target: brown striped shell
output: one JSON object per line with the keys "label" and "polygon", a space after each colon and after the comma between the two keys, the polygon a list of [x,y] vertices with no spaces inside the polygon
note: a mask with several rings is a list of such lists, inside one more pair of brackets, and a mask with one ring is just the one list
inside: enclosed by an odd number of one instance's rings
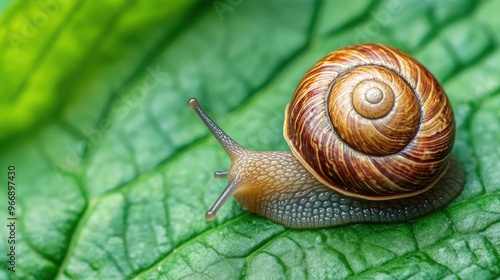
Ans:
{"label": "brown striped shell", "polygon": [[448,167],[449,159],[454,140],[455,126],[452,109],[444,91],[430,72],[412,57],[398,50],[379,44],[365,44],[352,46],[332,52],[314,65],[306,74],[299,84],[285,114],[284,134],[293,153],[319,181],[346,195],[372,200],[382,200],[410,196],[427,190],[443,175]]}

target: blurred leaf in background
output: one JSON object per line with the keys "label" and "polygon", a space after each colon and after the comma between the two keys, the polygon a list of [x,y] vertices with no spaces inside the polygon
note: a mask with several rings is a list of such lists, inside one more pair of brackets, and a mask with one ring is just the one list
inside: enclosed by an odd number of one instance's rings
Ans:
{"label": "blurred leaf in background", "polygon": [[[500,275],[500,66],[500,17],[500,1],[297,1],[259,1],[237,0],[196,1],[123,1],[27,0],[23,1],[0,1],[0,181],[2,188],[0,210],[0,279],[181,279],[290,278],[427,279],[456,278],[473,279],[493,279]],[[227,168],[230,161],[186,103],[188,97],[197,97],[217,122],[236,140],[253,150],[289,150],[282,136],[283,111],[302,75],[313,63],[334,49],[361,42],[381,42],[412,54],[434,73],[446,90],[453,105],[458,127],[454,151],[467,172],[464,192],[448,207],[424,218],[397,224],[359,224],[319,230],[290,230],[242,210],[234,200],[225,205],[214,222],[205,222],[204,215],[226,184],[212,178],[213,171]],[[16,167],[16,273],[10,272],[6,256],[9,252],[7,220],[7,166]]]}

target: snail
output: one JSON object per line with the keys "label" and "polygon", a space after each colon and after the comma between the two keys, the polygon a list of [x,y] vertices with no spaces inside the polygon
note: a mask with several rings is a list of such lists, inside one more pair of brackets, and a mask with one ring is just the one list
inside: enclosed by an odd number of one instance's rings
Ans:
{"label": "snail", "polygon": [[205,215],[207,220],[213,220],[218,210],[233,195],[244,209],[290,228],[300,229],[329,227],[351,223],[372,222],[403,222],[423,216],[444,207],[462,191],[465,179],[463,169],[452,153],[455,134],[455,123],[452,107],[443,89],[430,72],[412,57],[394,48],[379,44],[359,44],[336,50],[314,64],[301,80],[285,112],[284,136],[292,151],[249,151],[236,142],[216,125],[203,110],[196,99],[190,98],[187,105],[194,110],[226,151],[232,161],[228,171],[215,171],[214,178],[228,178],[228,184],[216,202]]}

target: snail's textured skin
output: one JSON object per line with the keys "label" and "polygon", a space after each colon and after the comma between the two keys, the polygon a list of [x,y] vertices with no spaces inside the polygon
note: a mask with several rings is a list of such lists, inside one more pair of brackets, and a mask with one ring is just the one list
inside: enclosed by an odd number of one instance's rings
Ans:
{"label": "snail's textured skin", "polygon": [[406,221],[420,217],[435,211],[445,206],[461,192],[464,181],[464,173],[455,158],[451,156],[450,169],[434,187],[423,193],[410,197],[381,201],[370,201],[357,198],[353,198],[337,193],[314,178],[298,161],[291,153],[283,152],[258,152],[244,155],[231,166],[230,173],[237,174],[241,172],[246,172],[246,181],[240,181],[241,187],[234,196],[244,209],[262,216],[291,228],[301,229],[314,228],[323,228],[352,223],[369,222],[377,223]]}
{"label": "snail's textured skin", "polygon": [[448,158],[454,143],[455,126],[452,108],[441,86],[427,69],[411,57],[395,49],[378,44],[367,44],[348,47],[331,53],[316,63],[304,76],[287,108],[284,130],[286,139],[295,155],[319,180],[344,194],[374,200],[408,196],[424,191],[442,176],[448,165]]}

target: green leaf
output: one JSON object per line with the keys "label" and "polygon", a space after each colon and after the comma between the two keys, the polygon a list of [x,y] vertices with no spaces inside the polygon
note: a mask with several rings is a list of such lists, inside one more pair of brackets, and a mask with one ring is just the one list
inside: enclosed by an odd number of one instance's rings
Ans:
{"label": "green leaf", "polygon": [[[0,279],[226,279],[302,278],[409,279],[493,279],[500,275],[500,76],[498,43],[500,39],[500,1],[227,1],[110,1],[18,1],[0,1],[0,74],[2,81],[0,88],[0,183],[3,189],[0,201]],[[465,191],[445,209],[411,222],[392,224],[357,224],[318,230],[291,230],[245,211],[232,198],[210,223],[203,216],[225,186],[225,180],[213,180],[212,173],[229,167],[229,159],[186,103],[189,97],[197,97],[215,121],[236,140],[251,150],[289,150],[282,136],[283,112],[300,78],[313,63],[335,48],[362,42],[382,42],[412,54],[434,73],[446,90],[455,110],[457,131],[454,152],[466,171]],[[10,250],[7,206],[8,166],[16,166],[15,272],[9,271]]]}

